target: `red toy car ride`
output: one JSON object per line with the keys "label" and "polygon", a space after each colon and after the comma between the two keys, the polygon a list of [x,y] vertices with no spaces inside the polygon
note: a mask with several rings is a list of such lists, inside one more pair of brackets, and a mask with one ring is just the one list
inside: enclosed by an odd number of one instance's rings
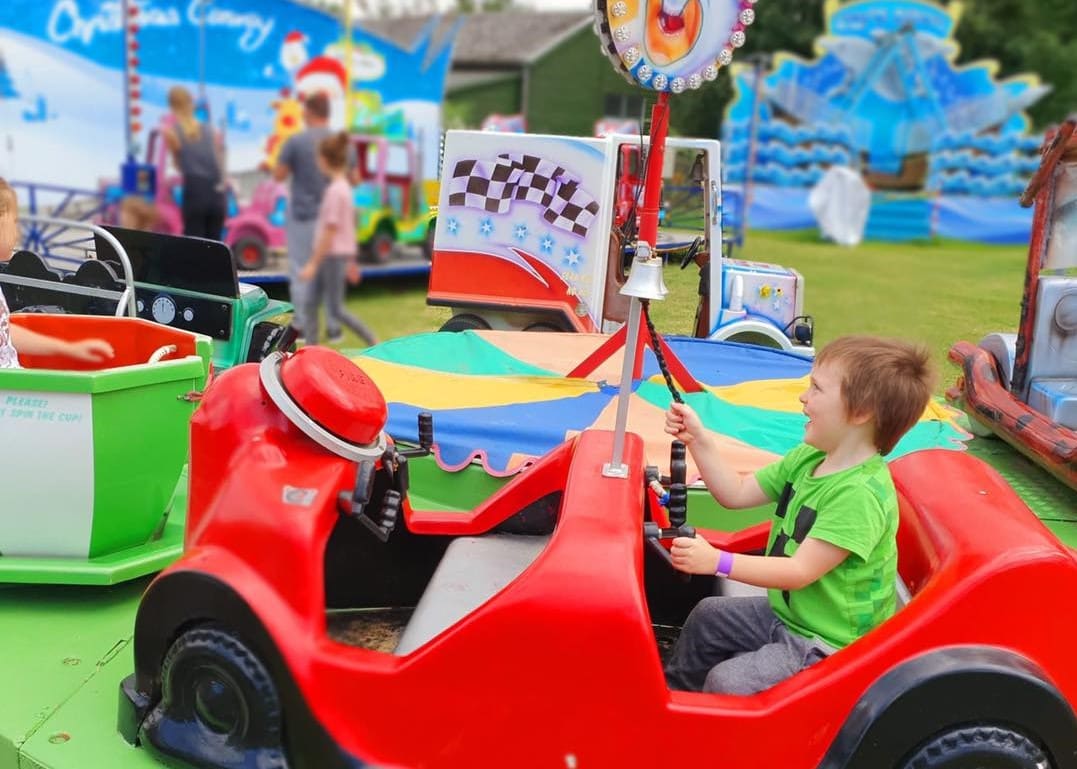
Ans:
{"label": "red toy car ride", "polygon": [[[647,483],[639,437],[624,436],[625,478],[605,476],[615,435],[589,430],[569,440],[469,513],[419,511],[407,503],[407,455],[382,434],[386,407],[380,393],[355,365],[330,349],[308,348],[226,371],[210,387],[192,422],[190,503],[185,557],[153,581],[142,600],[135,627],[135,673],[122,684],[120,730],[128,740],[179,764],[200,767],[630,767],[715,765],[728,769],[771,767],[998,767],[1077,768],[1077,663],[1068,645],[1077,561],[1038,521],[994,471],[965,453],[937,450],[908,455],[891,465],[900,496],[899,571],[909,597],[893,618],[843,650],[767,691],[747,697],[670,691],[663,676],[663,653],[696,600],[723,587],[715,578],[683,578],[669,567],[652,532],[673,527]],[[702,532],[716,544],[744,553],[765,545],[766,525],[732,533]]]}

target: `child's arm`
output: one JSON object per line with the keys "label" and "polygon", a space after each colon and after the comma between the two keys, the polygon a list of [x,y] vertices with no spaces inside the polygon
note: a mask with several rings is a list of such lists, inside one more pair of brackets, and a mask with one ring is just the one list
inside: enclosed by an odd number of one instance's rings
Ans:
{"label": "child's arm", "polygon": [[45,356],[60,355],[84,362],[97,363],[114,357],[114,350],[106,340],[93,338],[71,342],[43,334],[12,324],[10,328],[12,342],[17,351],[32,355],[40,355]]}
{"label": "child's arm", "polygon": [[[811,584],[836,567],[849,555],[849,551],[825,541],[808,536],[792,557],[762,556],[739,554],[726,554],[727,566],[732,563],[727,575],[741,582],[761,587],[785,590],[797,590]],[[713,547],[705,540],[698,536],[694,538],[678,538],[673,541],[671,552],[673,564],[679,570],[692,574],[716,574],[723,552]]]}
{"label": "child's arm", "polygon": [[759,484],[753,473],[740,473],[732,470],[723,458],[718,444],[711,433],[705,428],[695,411],[684,403],[673,403],[666,415],[666,431],[685,444],[695,460],[701,476],[711,493],[720,504],[731,509],[754,507],[771,501]]}

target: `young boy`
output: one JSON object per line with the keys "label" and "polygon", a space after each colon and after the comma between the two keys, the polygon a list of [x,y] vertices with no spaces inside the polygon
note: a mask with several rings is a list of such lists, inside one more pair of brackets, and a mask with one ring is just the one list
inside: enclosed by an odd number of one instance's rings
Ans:
{"label": "young boy", "polygon": [[690,407],[674,402],[666,416],[666,431],[686,444],[712,494],[726,508],[746,508],[777,501],[765,555],[734,554],[718,550],[699,537],[675,539],[671,550],[674,567],[691,574],[714,574],[768,589],[767,597],[713,597],[702,600],[689,615],[665,671],[670,688],[747,695],[768,688],[847,645],[892,615],[895,609],[898,510],[895,490],[884,457],[917,421],[928,404],[935,378],[927,349],[900,341],[864,336],[846,336],[827,345],[815,359],[808,388],[800,397],[807,421],[804,442],[782,459],[752,474],[737,474],[723,462],[716,442]]}

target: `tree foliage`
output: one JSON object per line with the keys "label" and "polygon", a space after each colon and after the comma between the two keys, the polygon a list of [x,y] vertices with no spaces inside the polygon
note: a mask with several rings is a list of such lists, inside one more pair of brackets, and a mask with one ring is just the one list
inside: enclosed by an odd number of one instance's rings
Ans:
{"label": "tree foliage", "polygon": [[1072,0],[965,0],[965,10],[955,36],[962,48],[957,62],[964,63],[979,59],[996,59],[999,63],[998,77],[1002,79],[1025,73],[1037,73],[1043,82],[1052,86],[1053,91],[1029,111],[1037,127],[1060,121],[1077,109],[1077,78],[1072,77],[1077,61],[1077,4]]}

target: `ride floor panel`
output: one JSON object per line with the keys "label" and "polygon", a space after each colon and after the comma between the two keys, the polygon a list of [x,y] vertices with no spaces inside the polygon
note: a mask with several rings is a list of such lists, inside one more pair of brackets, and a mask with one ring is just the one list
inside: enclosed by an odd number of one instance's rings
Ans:
{"label": "ride floor panel", "polygon": [[[146,578],[110,587],[18,585],[0,586],[0,769],[162,769],[148,754],[127,744],[116,731],[119,684],[133,669],[133,622],[139,599],[150,579]],[[1064,487],[1002,441],[975,439],[968,449],[997,469],[1041,519],[1065,544],[1077,548],[1077,493]],[[467,481],[456,502],[471,506],[496,489],[501,483],[484,475]],[[739,511],[700,523],[713,526],[746,525],[757,519],[756,511]],[[428,488],[441,475],[417,462],[412,469],[413,490]],[[427,500],[415,494],[412,501],[419,507],[447,507],[436,493]]]}

